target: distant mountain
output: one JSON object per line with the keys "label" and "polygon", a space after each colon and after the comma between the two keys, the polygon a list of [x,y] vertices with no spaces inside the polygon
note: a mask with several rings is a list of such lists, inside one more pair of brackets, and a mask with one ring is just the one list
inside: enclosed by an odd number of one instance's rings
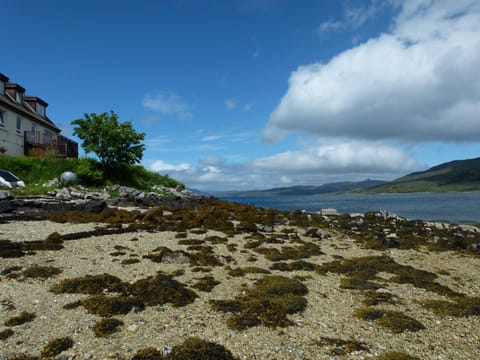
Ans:
{"label": "distant mountain", "polygon": [[382,185],[372,188],[367,192],[383,193],[426,192],[470,191],[480,191],[480,158],[475,158],[466,160],[457,160],[441,164],[424,171],[412,173]]}
{"label": "distant mountain", "polygon": [[275,188],[264,190],[257,190],[236,192],[224,193],[221,195],[228,197],[249,197],[272,196],[310,195],[340,192],[366,189],[384,184],[385,181],[367,179],[359,182],[341,182],[329,183],[317,186],[296,186]]}

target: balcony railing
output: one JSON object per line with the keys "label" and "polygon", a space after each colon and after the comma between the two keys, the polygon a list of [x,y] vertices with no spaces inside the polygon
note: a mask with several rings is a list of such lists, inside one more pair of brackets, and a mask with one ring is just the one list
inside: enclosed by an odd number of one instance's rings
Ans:
{"label": "balcony railing", "polygon": [[41,157],[50,156],[74,158],[78,158],[78,144],[74,141],[56,133],[32,131],[24,131],[24,150],[26,156],[34,156]]}

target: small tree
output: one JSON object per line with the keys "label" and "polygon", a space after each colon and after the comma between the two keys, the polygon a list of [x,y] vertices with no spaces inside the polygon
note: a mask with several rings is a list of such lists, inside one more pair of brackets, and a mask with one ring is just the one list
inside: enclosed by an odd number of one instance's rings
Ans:
{"label": "small tree", "polygon": [[83,141],[81,145],[86,153],[92,152],[96,154],[104,170],[124,165],[130,165],[139,162],[142,158],[145,146],[140,142],[144,140],[145,133],[138,133],[134,130],[130,121],[122,123],[118,122],[118,115],[111,110],[110,113],[94,114],[96,113],[84,114],[84,118],[71,121],[74,128],[73,134],[77,136]]}

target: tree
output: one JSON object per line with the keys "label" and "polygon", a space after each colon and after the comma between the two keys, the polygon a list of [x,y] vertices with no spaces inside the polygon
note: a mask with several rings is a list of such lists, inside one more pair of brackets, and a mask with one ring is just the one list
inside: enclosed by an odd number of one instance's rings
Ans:
{"label": "tree", "polygon": [[92,152],[96,154],[104,170],[124,165],[130,165],[139,162],[142,158],[145,146],[140,142],[144,140],[145,133],[138,133],[134,130],[130,121],[122,123],[118,122],[118,115],[111,110],[110,113],[94,114],[96,113],[84,114],[84,118],[71,121],[74,128],[73,134],[77,136],[83,141],[81,145],[86,153]]}

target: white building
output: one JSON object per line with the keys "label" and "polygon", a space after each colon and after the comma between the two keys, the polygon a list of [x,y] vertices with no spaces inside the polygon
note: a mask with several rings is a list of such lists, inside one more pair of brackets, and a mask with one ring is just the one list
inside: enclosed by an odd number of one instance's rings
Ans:
{"label": "white building", "polygon": [[78,157],[78,144],[60,134],[60,130],[47,116],[46,111],[48,104],[38,97],[25,95],[25,89],[18,84],[9,82],[9,79],[4,75],[0,73],[0,154],[4,154],[14,156],[39,156]]}

